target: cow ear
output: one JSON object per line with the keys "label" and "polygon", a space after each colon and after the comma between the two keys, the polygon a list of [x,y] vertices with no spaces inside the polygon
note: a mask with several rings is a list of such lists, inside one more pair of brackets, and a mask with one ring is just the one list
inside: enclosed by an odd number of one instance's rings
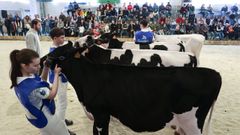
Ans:
{"label": "cow ear", "polygon": [[73,45],[72,41],[68,40],[68,44],[72,46],[73,46]]}

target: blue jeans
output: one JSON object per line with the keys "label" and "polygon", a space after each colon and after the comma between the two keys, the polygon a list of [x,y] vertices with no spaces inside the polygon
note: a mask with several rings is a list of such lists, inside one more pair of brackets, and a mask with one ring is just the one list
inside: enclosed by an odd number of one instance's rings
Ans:
{"label": "blue jeans", "polygon": [[219,38],[221,41],[224,37],[224,34],[221,30],[220,32],[216,32],[216,34]]}

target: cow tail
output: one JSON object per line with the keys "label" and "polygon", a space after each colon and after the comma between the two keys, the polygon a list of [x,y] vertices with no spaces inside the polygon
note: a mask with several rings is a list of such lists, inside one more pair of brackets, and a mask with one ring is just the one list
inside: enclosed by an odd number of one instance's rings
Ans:
{"label": "cow tail", "polygon": [[180,46],[180,50],[178,51],[183,52],[185,52],[185,48],[182,41],[180,41],[182,42],[177,44]]}
{"label": "cow tail", "polygon": [[203,134],[204,135],[211,135],[211,123],[210,125],[211,121],[212,115],[214,109],[215,103],[217,101],[214,101],[210,109],[211,109],[210,112],[208,119],[206,123],[205,128]]}

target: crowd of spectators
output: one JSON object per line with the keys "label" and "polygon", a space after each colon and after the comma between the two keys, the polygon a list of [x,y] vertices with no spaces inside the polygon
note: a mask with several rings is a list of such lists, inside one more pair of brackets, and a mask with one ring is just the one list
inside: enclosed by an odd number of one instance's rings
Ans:
{"label": "crowd of spectators", "polygon": [[[38,14],[31,18],[27,16],[22,18],[17,14],[13,16],[9,14],[7,18],[0,18],[0,35],[26,35],[26,32],[30,29],[31,23],[31,19],[40,19],[42,23],[42,30],[38,34],[44,35],[48,35],[50,30],[55,27],[58,27],[65,30],[65,36],[83,36],[85,32],[92,32],[96,37],[103,32],[116,32],[118,37],[126,37],[133,38],[135,32],[140,30],[140,26],[139,22],[144,19],[149,20],[149,26],[155,34],[187,34],[198,33],[204,35],[206,39],[216,40],[217,39],[240,39],[240,17],[237,4],[233,5],[229,10],[227,5],[223,6],[222,9],[214,9],[210,4],[206,9],[204,3],[200,9],[196,9],[192,4],[184,4],[179,8],[175,14],[173,14],[173,10],[171,4],[168,2],[165,6],[163,3],[158,6],[155,2],[153,5],[146,3],[141,6],[137,4],[127,3],[129,4],[124,3],[120,6],[115,6],[117,5],[109,3],[100,5],[95,9],[84,9],[75,2],[69,4],[66,13],[62,13],[58,16],[53,16],[49,15],[45,18],[39,18]],[[214,12],[219,10],[220,14]]]}

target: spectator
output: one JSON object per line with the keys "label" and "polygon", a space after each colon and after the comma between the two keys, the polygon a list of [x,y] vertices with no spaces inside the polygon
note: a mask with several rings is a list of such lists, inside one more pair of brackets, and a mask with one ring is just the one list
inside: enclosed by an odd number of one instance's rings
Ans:
{"label": "spectator", "polygon": [[19,35],[23,35],[22,32],[23,29],[22,22],[20,19],[20,17],[17,17],[15,21],[15,24],[14,24],[16,28],[16,34]]}
{"label": "spectator", "polygon": [[166,15],[167,17],[171,16],[171,13],[172,7],[169,1],[166,6],[166,11],[167,11]]}
{"label": "spectator", "polygon": [[67,14],[70,15],[70,12],[72,16],[73,16],[75,9],[74,11],[74,7],[73,3],[70,2],[68,6]]}
{"label": "spectator", "polygon": [[59,20],[60,18],[63,22],[66,18],[66,17],[63,13],[62,11],[60,15],[59,16]]}
{"label": "spectator", "polygon": [[82,37],[84,32],[85,32],[85,29],[83,24],[80,24],[79,29],[79,36]]}
{"label": "spectator", "polygon": [[14,17],[14,21],[18,20],[22,20],[21,19],[17,13]]}
{"label": "spectator", "polygon": [[50,30],[54,28],[56,25],[55,26],[55,21],[53,17],[54,16],[51,16],[49,22],[49,26]]}
{"label": "spectator", "polygon": [[180,12],[184,18],[185,16],[186,18],[187,12],[188,12],[185,4],[181,7]]}
{"label": "spectator", "polygon": [[155,3],[154,2],[153,9],[153,10],[155,13],[158,12],[158,5]]}
{"label": "spectator", "polygon": [[165,23],[166,25],[166,17],[164,15],[160,15],[162,16],[160,17],[158,23],[159,21],[159,24],[163,26]]}
{"label": "spectator", "polygon": [[221,15],[224,16],[225,16],[228,11],[228,6],[226,5],[222,7],[221,11]]}
{"label": "spectator", "polygon": [[116,21],[112,21],[111,25],[110,26],[110,32],[113,33],[113,32],[117,33],[117,26],[115,22]]}
{"label": "spectator", "polygon": [[0,18],[0,33],[3,37],[4,36],[3,27],[4,24],[1,17]]}
{"label": "spectator", "polygon": [[201,22],[199,26],[199,34],[201,34],[206,38],[204,39],[208,40],[208,34],[207,36],[208,29],[207,25],[203,22]]}
{"label": "spectator", "polygon": [[129,38],[133,38],[134,36],[134,24],[132,20],[128,26],[128,36]]}
{"label": "spectator", "polygon": [[48,35],[50,31],[50,15],[48,14],[46,19],[45,20],[45,27],[46,35]]}
{"label": "spectator", "polygon": [[29,49],[31,49],[37,52],[41,58],[41,51],[40,42],[38,34],[38,30],[39,32],[41,28],[41,24],[40,20],[36,19],[34,19],[31,24],[31,29],[27,32],[26,37],[26,47]]}
{"label": "spectator", "polygon": [[184,23],[184,17],[183,19],[182,15],[178,15],[178,17],[176,19],[176,23],[181,25],[182,24]]}
{"label": "spectator", "polygon": [[235,23],[234,27],[233,25],[234,35],[234,39],[237,40],[239,39],[240,29],[239,24],[237,23]]}
{"label": "spectator", "polygon": [[213,9],[210,3],[208,7],[207,8],[207,12],[208,10],[209,14],[213,14]]}
{"label": "spectator", "polygon": [[127,8],[130,13],[133,9],[133,7],[130,1],[129,4],[127,7]]}
{"label": "spectator", "polygon": [[175,33],[173,34],[184,34],[183,30],[181,29],[181,25],[179,24],[176,25]]}
{"label": "spectator", "polygon": [[117,31],[116,36],[120,37],[122,33],[122,23],[119,19],[117,22]]}
{"label": "spectator", "polygon": [[121,37],[126,36],[128,36],[128,24],[124,21],[123,20],[122,29]]}
{"label": "spectator", "polygon": [[57,27],[61,29],[64,29],[64,21],[61,19],[59,19],[57,23]]}
{"label": "spectator", "polygon": [[232,6],[231,9],[231,10],[233,14],[237,14],[238,12],[238,8],[237,4],[236,4]]}
{"label": "spectator", "polygon": [[162,2],[161,5],[159,7],[159,15],[164,14],[165,8],[165,7]]}
{"label": "spectator", "polygon": [[139,3],[136,3],[133,8],[134,8],[139,11],[140,9],[139,5],[137,4]]}
{"label": "spectator", "polygon": [[203,18],[204,17],[206,16],[206,11],[205,4],[202,4],[201,8],[200,9],[200,15],[201,13]]}
{"label": "spectator", "polygon": [[107,22],[104,27],[104,31],[105,33],[109,33],[110,31],[109,24]]}
{"label": "spectator", "polygon": [[10,18],[9,14],[7,18],[6,18],[4,23],[7,29],[8,34],[7,32],[8,36],[11,36],[11,34],[13,30],[12,29],[12,18]]}
{"label": "spectator", "polygon": [[140,21],[136,21],[134,27],[134,32],[140,31],[141,29],[139,22]]}
{"label": "spectator", "polygon": [[75,12],[78,8],[79,10],[79,6],[77,2],[75,0],[73,3],[74,10]]}
{"label": "spectator", "polygon": [[211,23],[208,27],[209,30],[208,31],[209,36],[208,34],[208,39],[212,40],[216,38],[216,25],[213,21],[212,24]]}
{"label": "spectator", "polygon": [[191,3],[188,8],[189,14],[189,15],[193,15],[195,11],[195,8]]}
{"label": "spectator", "polygon": [[220,22],[219,21],[216,27],[216,38],[219,38],[221,41],[224,37],[224,27],[222,23]]}

